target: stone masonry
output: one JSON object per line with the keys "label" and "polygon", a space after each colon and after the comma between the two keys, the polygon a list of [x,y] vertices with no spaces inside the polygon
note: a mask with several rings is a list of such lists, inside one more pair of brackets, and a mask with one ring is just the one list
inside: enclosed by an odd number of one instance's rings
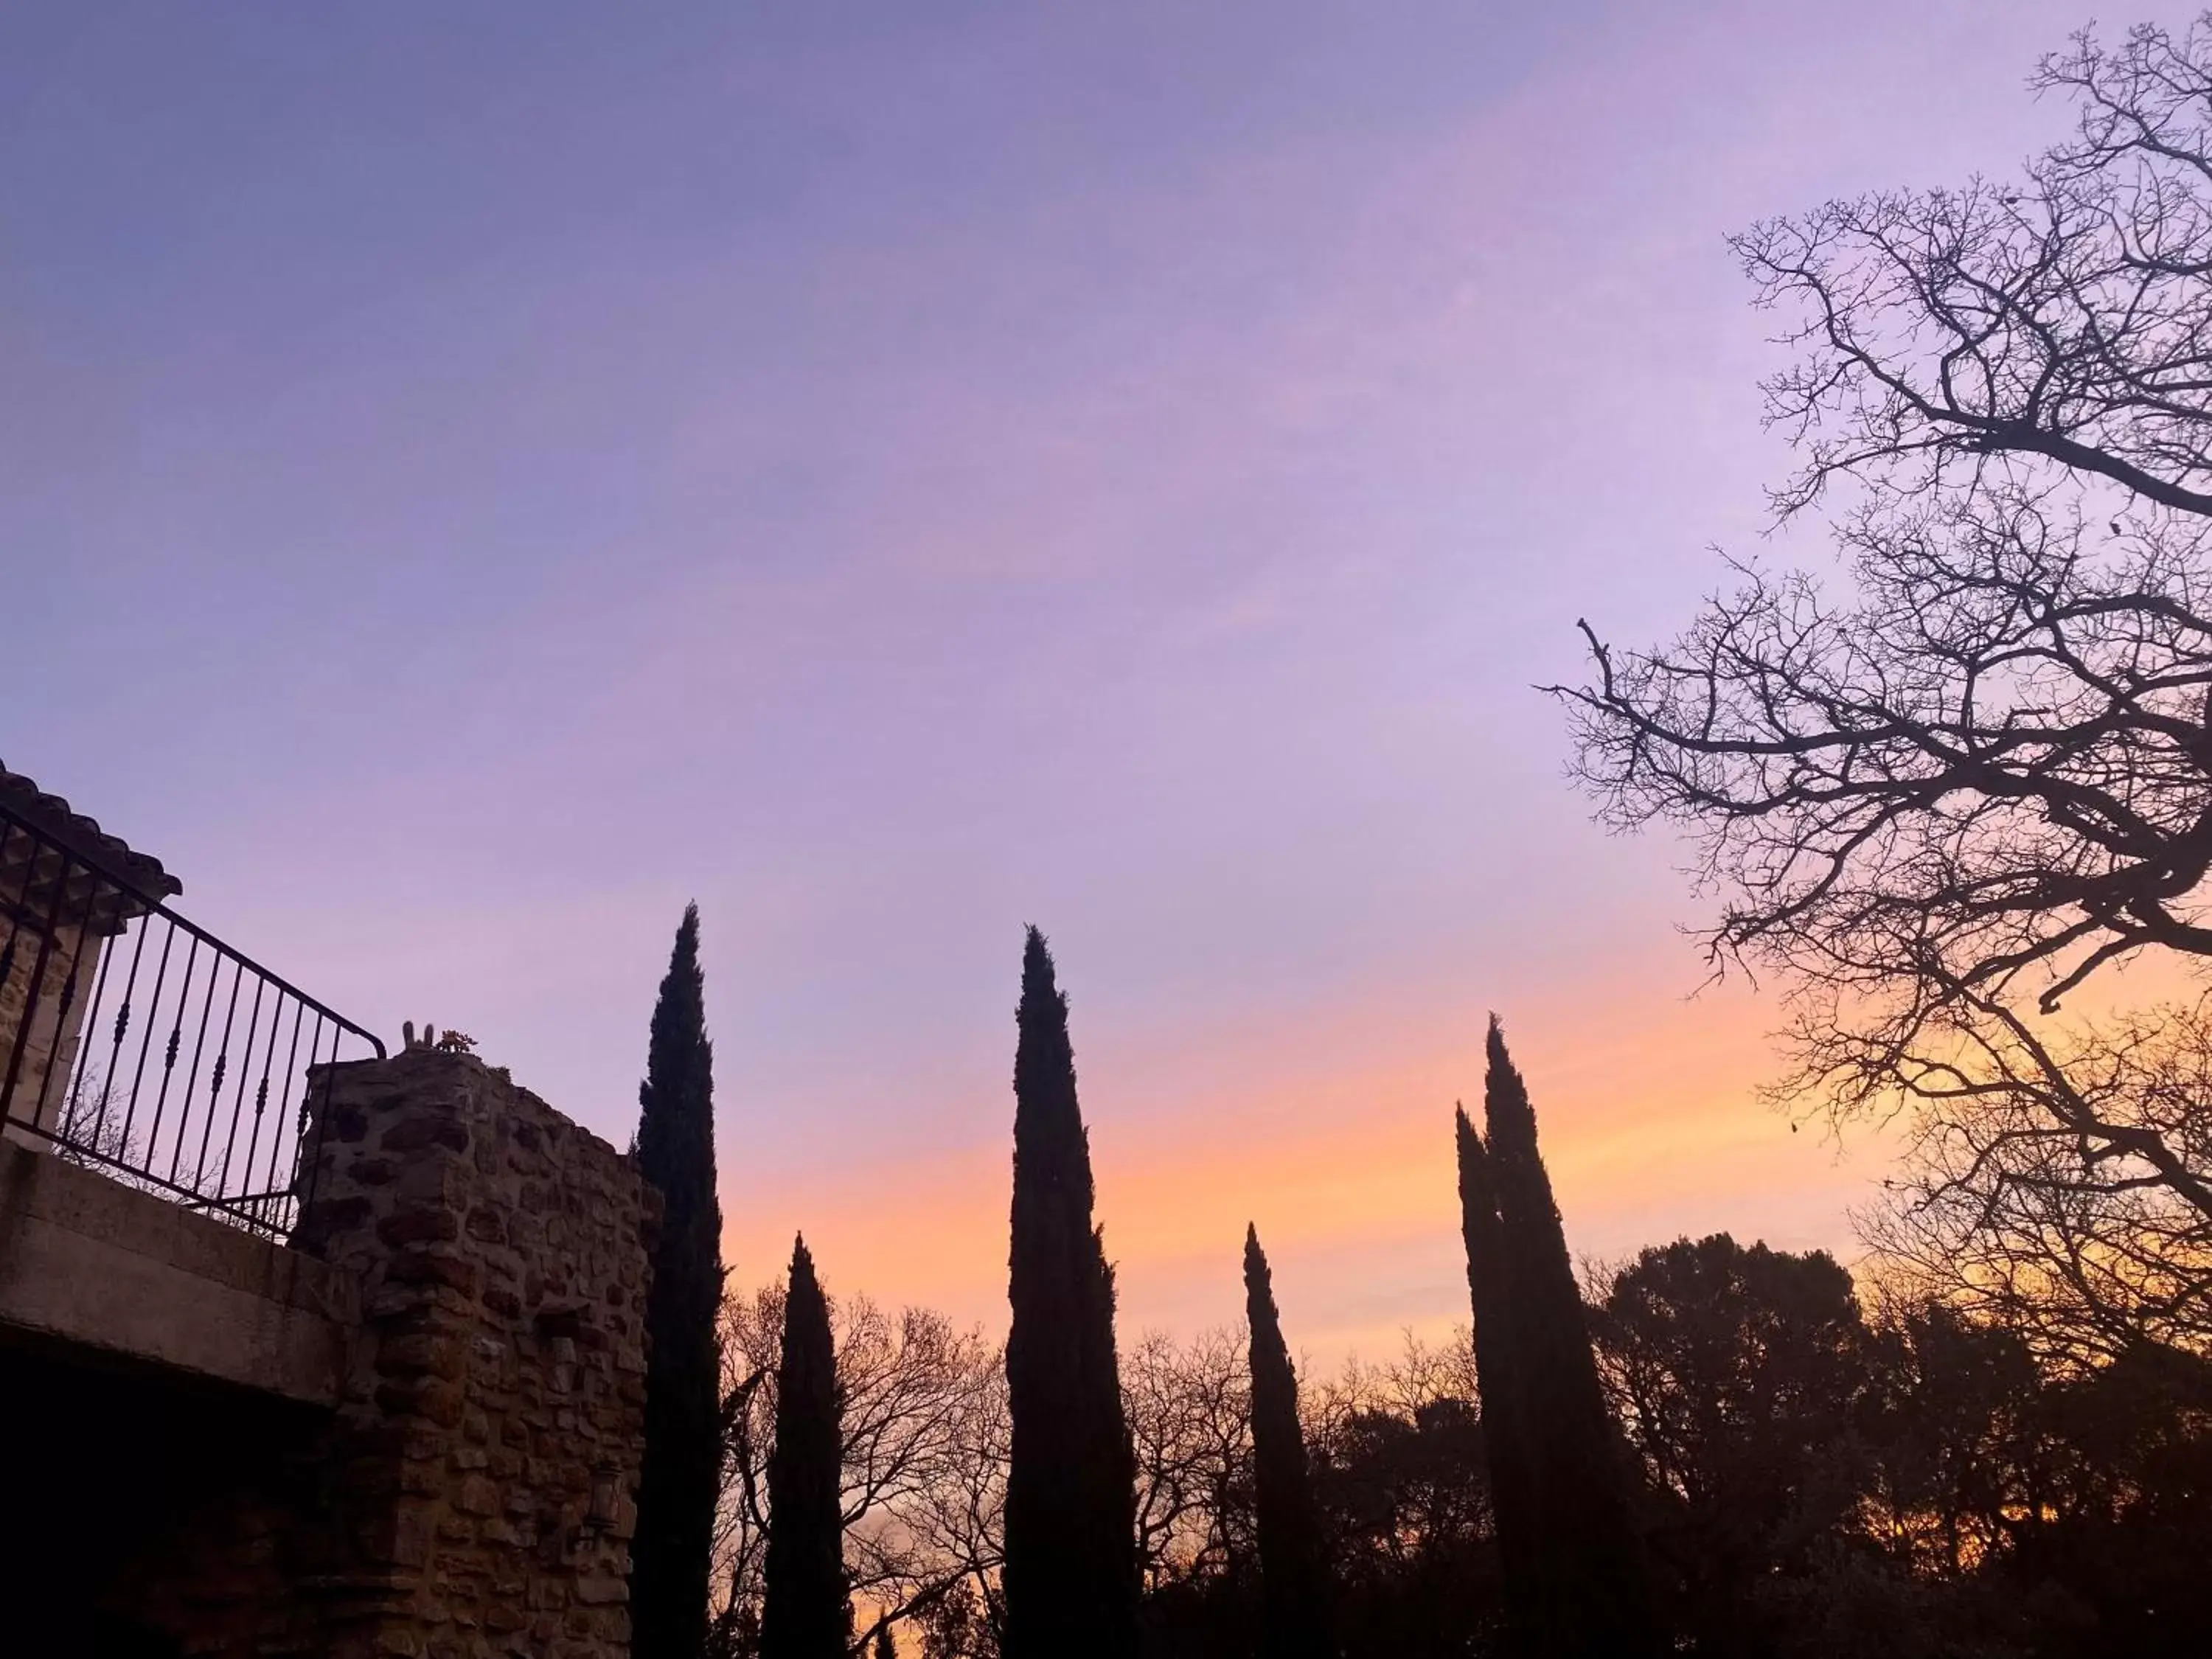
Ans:
{"label": "stone masonry", "polygon": [[361,1276],[364,1322],[340,1410],[339,1452],[349,1530],[328,1591],[331,1655],[420,1654],[434,1659],[529,1653],[559,1659],[610,1659],[629,1653],[628,1553],[641,1446],[646,1343],[642,1316],[658,1198],[625,1158],[472,1056],[412,1048],[391,1060],[337,1066],[301,1246]]}
{"label": "stone masonry", "polygon": [[389,1059],[333,1066],[307,1204],[295,1244],[358,1279],[361,1312],[337,1411],[267,1497],[227,1503],[216,1525],[201,1519],[131,1599],[131,1616],[181,1641],[185,1653],[479,1659],[526,1654],[548,1659],[618,1659],[629,1652],[628,1565],[641,1439],[646,1339],[641,1318],[659,1199],[626,1158],[473,1056],[416,1047]]}

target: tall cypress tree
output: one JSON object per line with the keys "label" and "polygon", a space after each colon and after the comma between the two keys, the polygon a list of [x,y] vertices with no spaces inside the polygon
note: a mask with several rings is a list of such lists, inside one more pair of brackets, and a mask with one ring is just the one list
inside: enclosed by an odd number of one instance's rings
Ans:
{"label": "tall cypress tree", "polygon": [[660,1191],[665,1206],[646,1312],[650,1349],[646,1382],[645,1442],[632,1550],[631,1607],[635,1659],[698,1659],[706,1634],[708,1575],[720,1455],[719,1313],[723,1285],[713,1135],[711,1048],[705,1030],[697,907],[686,907],[654,1009],[634,1152],[641,1173]]}
{"label": "tall cypress tree", "polygon": [[851,1632],[851,1612],[842,1557],[841,1399],[827,1304],[802,1237],[795,1243],[787,1298],[775,1415],[775,1437],[767,1475],[770,1501],[760,1652],[762,1659],[845,1659]]}
{"label": "tall cypress tree", "polygon": [[1540,1523],[1534,1506],[1534,1474],[1516,1337],[1510,1323],[1514,1310],[1505,1285],[1505,1250],[1492,1160],[1462,1106],[1455,1111],[1459,1181],[1486,1457],[1507,1620],[1523,1648],[1534,1647],[1543,1628]]}
{"label": "tall cypress tree", "polygon": [[[1631,1510],[1628,1464],[1599,1381],[1584,1314],[1559,1215],[1538,1146],[1534,1109],[1493,1017],[1487,1034],[1485,1157],[1474,1162],[1478,1196],[1485,1178],[1496,1200],[1498,1262],[1496,1289],[1506,1342],[1507,1429],[1518,1428],[1524,1449],[1534,1544],[1522,1565],[1536,1577],[1532,1593],[1515,1598],[1528,1615],[1520,1635],[1525,1651],[1550,1659],[1642,1659],[1664,1652]],[[1483,1228],[1470,1228],[1470,1289],[1479,1279],[1474,1240]],[[1504,1464],[1509,1492],[1516,1477],[1510,1451]]]}
{"label": "tall cypress tree", "polygon": [[1079,1113],[1066,1006],[1043,936],[1031,927],[1025,943],[1014,1083],[1017,1101],[1010,1273],[1012,1321],[1006,1353],[1012,1443],[1005,1516],[1005,1659],[1129,1659],[1136,1651],[1139,1566],[1134,1536],[1134,1456],[1119,1389],[1114,1330],[1114,1279],[1092,1218],[1093,1188],[1086,1134]]}
{"label": "tall cypress tree", "polygon": [[1333,1632],[1328,1579],[1297,1407],[1297,1383],[1273,1298],[1270,1270],[1253,1226],[1249,1225],[1243,1258],[1249,1323],[1256,1523],[1263,1602],[1262,1659],[1332,1659],[1337,1651]]}

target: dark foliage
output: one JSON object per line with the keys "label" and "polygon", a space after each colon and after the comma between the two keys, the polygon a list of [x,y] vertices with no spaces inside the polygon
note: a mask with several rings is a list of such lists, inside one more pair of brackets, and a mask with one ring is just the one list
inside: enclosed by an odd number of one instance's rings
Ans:
{"label": "dark foliage", "polygon": [[2014,1510],[1999,1516],[2011,1529],[1996,1567],[2000,1580],[2069,1613],[2065,1622],[2081,1633],[2070,1644],[2045,1650],[2071,1656],[2121,1652],[2164,1657],[2212,1652],[2212,1587],[2203,1569],[2212,1556],[2212,1364],[2173,1350],[2144,1347],[2082,1375],[2045,1387],[2036,1403],[2044,1455],[2019,1481],[2042,1502],[2024,1518]]}
{"label": "dark foliage", "polygon": [[761,1659],[844,1659],[851,1633],[851,1611],[842,1554],[841,1393],[836,1373],[829,1310],[803,1237],[796,1242],[790,1272],[777,1387],[775,1443],[767,1474],[770,1503],[760,1644]]}
{"label": "dark foliage", "polygon": [[[1662,1650],[1630,1500],[1630,1472],[1601,1389],[1564,1230],[1538,1146],[1534,1110],[1493,1018],[1487,1036],[1486,1127],[1479,1156],[1470,1157],[1468,1135],[1462,1136],[1462,1204],[1474,1212],[1464,1224],[1470,1243],[1470,1283],[1486,1300],[1506,1339],[1486,1350],[1511,1413],[1491,1437],[1493,1488],[1500,1493],[1501,1553],[1509,1575],[1509,1605],[1521,1649],[1529,1656],[1638,1656]],[[1494,1195],[1498,1218],[1494,1235],[1480,1206],[1486,1192]],[[1526,1482],[1526,1544],[1518,1541],[1522,1482]],[[1492,1392],[1492,1370],[1483,1370],[1482,1388]],[[1494,1270],[1486,1257],[1492,1243],[1498,1253]]]}
{"label": "dark foliage", "polygon": [[639,1659],[697,1659],[706,1638],[708,1573],[718,1492],[721,1425],[718,1320],[723,1286],[713,1136],[711,1048],[705,1030],[697,908],[685,909],[653,1013],[635,1153],[641,1172],[660,1191],[665,1205],[647,1309],[650,1352],[646,1384],[646,1439],[632,1550],[631,1602],[634,1652]]}
{"label": "dark foliage", "polygon": [[1473,1320],[1473,1340],[1479,1370],[1490,1499],[1493,1507],[1505,1610],[1515,1630],[1534,1635],[1542,1624],[1540,1524],[1535,1506],[1535,1476],[1519,1346],[1513,1323],[1516,1306],[1506,1291],[1504,1245],[1492,1160],[1462,1106],[1455,1113],[1459,1188]]}
{"label": "dark foliage", "polygon": [[1120,1392],[1115,1341],[1113,1276],[1092,1219],[1093,1194],[1086,1134],[1080,1116],[1066,1008],[1043,936],[1031,927],[1025,944],[1014,1084],[1017,1100],[1010,1275],[1011,1323],[1006,1358],[1012,1443],[1005,1504],[1005,1652],[1010,1659],[1122,1659],[1136,1651],[1139,1569],[1134,1536],[1134,1457]]}
{"label": "dark foliage", "polygon": [[1848,1274],[1826,1254],[1789,1255],[1718,1236],[1648,1249],[1613,1280],[1593,1323],[1615,1407],[1644,1466],[1653,1515],[1655,1551],[1677,1591],[1676,1622],[1703,1655],[1743,1656],[1770,1651],[1774,1610],[1760,1600],[1766,1585],[1808,1572],[1815,1551],[1845,1528],[1860,1504],[1870,1462],[1863,1431],[1870,1380],[1866,1331]]}
{"label": "dark foliage", "polygon": [[2012,1516],[2034,1503],[2033,1471],[2040,1462],[2042,1377],[2028,1346],[2015,1333],[1970,1321],[1942,1304],[1904,1307],[1869,1334],[1872,1382],[1866,1431],[1879,1449],[1868,1488],[1883,1537],[1912,1571],[1935,1578],[1970,1572],[2005,1548]]}
{"label": "dark foliage", "polygon": [[1445,1394],[1415,1401],[1407,1409],[1357,1409],[1318,1443],[1314,1472],[1337,1589],[1338,1624],[1346,1659],[1444,1659],[1497,1650],[1502,1589],[1492,1536],[1484,1436],[1474,1401]]}
{"label": "dark foliage", "polygon": [[[1656,1557],[1662,1622],[1676,1653],[1778,1659],[2064,1659],[2212,1652],[2201,1561],[2212,1558],[2212,1379],[2186,1355],[2150,1347],[2076,1371],[2054,1370],[2021,1335],[1929,1303],[1882,1301],[1867,1316],[1832,1260],[1737,1245],[1723,1236],[1647,1251],[1601,1286],[1588,1316],[1611,1399],[1642,1470],[1638,1512]],[[1300,1387],[1302,1431],[1344,1659],[1466,1659],[1517,1651],[1508,1638],[1472,1342],[1409,1343],[1401,1358]],[[1255,1457],[1243,1345],[1207,1335],[1182,1345],[1148,1338],[1123,1364],[1141,1505],[1157,1531],[1145,1579],[1139,1649],[1151,1659],[1227,1659],[1265,1651]],[[995,1571],[988,1568],[915,1603],[902,1626],[931,1659],[1001,1659]],[[949,1508],[965,1509],[1006,1465],[1002,1441],[960,1451],[934,1475]]]}
{"label": "dark foliage", "polygon": [[1254,1227],[1248,1227],[1243,1263],[1249,1324],[1255,1521],[1262,1593],[1264,1659],[1328,1659],[1334,1652],[1328,1574],[1322,1553],[1307,1453],[1298,1413],[1297,1383],[1280,1328],[1269,1268]]}
{"label": "dark foliage", "polygon": [[1737,1246],[1725,1236],[1648,1250],[1613,1279],[1594,1316],[1608,1382],[1646,1470],[1648,1512],[1678,1632],[1695,1654],[1783,1659],[2083,1658],[2109,1653],[2166,1656],[2212,1651],[2212,1603],[2197,1564],[2212,1553],[2212,1370],[2173,1349],[2147,1349],[2069,1376],[2041,1369],[2021,1334],[1972,1321],[1942,1305],[1907,1304],[1869,1324],[1832,1260]]}
{"label": "dark foliage", "polygon": [[[1376,1368],[1357,1367],[1321,1387],[1301,1389],[1300,1407],[1322,1557],[1334,1601],[1334,1638],[1344,1659],[1459,1659],[1499,1651],[1499,1592],[1482,1437],[1474,1400],[1471,1359],[1454,1343],[1435,1350],[1414,1343],[1401,1359]],[[1149,1659],[1219,1659],[1266,1652],[1252,1449],[1248,1441],[1221,1478],[1203,1483],[1215,1512],[1199,1529],[1217,1542],[1205,1551],[1176,1553],[1152,1571],[1143,1607],[1143,1651]],[[1171,1387],[1210,1395],[1213,1355],[1211,1338],[1192,1344],[1184,1364],[1164,1366]],[[1200,1420],[1212,1415],[1207,1400],[1161,1401],[1156,1389],[1133,1398],[1133,1423],[1160,1410]]]}
{"label": "dark foliage", "polygon": [[1139,1652],[1147,1659],[1222,1659],[1264,1653],[1260,1589],[1254,1563],[1244,1561],[1224,1571],[1169,1573],[1146,1588],[1139,1612]]}

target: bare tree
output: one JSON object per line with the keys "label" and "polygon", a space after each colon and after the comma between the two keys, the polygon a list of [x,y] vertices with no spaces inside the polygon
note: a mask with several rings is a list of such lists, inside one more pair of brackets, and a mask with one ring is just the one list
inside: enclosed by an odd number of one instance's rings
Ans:
{"label": "bare tree", "polygon": [[[942,1659],[993,1659],[1004,1624],[1000,1587],[1009,1430],[1001,1352],[927,1310],[906,1309],[895,1321],[863,1296],[833,1301],[838,1373],[845,1394],[843,1493],[847,1564],[857,1609],[855,1652],[866,1651],[881,1630],[901,1623],[920,1629],[926,1651]],[[1220,1572],[1250,1540],[1249,1388],[1241,1345],[1231,1333],[1214,1331],[1185,1344],[1148,1333],[1124,1358],[1125,1404],[1138,1456],[1137,1527],[1150,1584]],[[780,1283],[730,1300],[724,1313],[726,1453],[717,1548],[720,1653],[748,1654],[756,1637],[769,1510],[765,1472],[772,1448],[783,1290]]]}
{"label": "bare tree", "polygon": [[[1667,822],[1687,832],[1717,916],[1704,938],[1715,966],[1780,970],[1788,994],[1790,1066],[1777,1092],[1840,1120],[1904,1111],[1913,1146],[1887,1244],[1938,1250],[1963,1291],[2044,1310],[2060,1344],[2191,1336],[2212,1282],[2212,1099],[2191,1090],[2212,928],[2203,895],[2212,859],[2212,13],[2179,36],[2141,27],[2110,50],[2087,33],[2041,65],[2033,84],[2076,101],[2075,136],[2028,163],[2021,182],[1871,195],[1755,227],[1735,245],[1799,357],[1765,386],[1769,412],[1806,459],[1774,498],[1784,517],[1850,485],[1838,526],[1851,592],[1833,599],[1812,575],[1746,566],[1672,645],[1622,652],[1588,629],[1593,677],[1566,687],[1583,777],[1617,828]],[[2165,963],[2160,989],[2174,1005],[2126,1011],[2118,969]]]}
{"label": "bare tree", "polygon": [[[1000,1581],[1010,1431],[1002,1352],[926,1310],[888,1316],[862,1296],[832,1304],[839,1376],[844,1389],[846,1562],[854,1584],[854,1655],[871,1652],[887,1629],[929,1659],[999,1659],[1006,1619]],[[1433,1345],[1409,1338],[1397,1356],[1322,1379],[1309,1365],[1301,1400],[1318,1481],[1333,1495],[1335,1540],[1364,1606],[1389,1605],[1410,1630],[1437,1616],[1480,1622],[1493,1595],[1482,1567],[1489,1531],[1470,1337],[1465,1327]],[[1229,1619],[1250,1594],[1256,1560],[1248,1358],[1243,1332],[1218,1330],[1182,1340],[1147,1332],[1125,1351],[1121,1376],[1137,1462],[1135,1521],[1149,1591],[1167,1619],[1209,1604]],[[724,1313],[726,1455],[717,1550],[717,1612],[709,1650],[715,1659],[741,1659],[757,1650],[783,1292],[780,1283],[728,1300]]]}
{"label": "bare tree", "polygon": [[[963,1332],[929,1310],[907,1309],[894,1319],[862,1296],[832,1302],[844,1443],[842,1495],[848,1569],[858,1612],[854,1650],[863,1652],[882,1628],[921,1617],[929,1606],[971,1580],[981,1604],[995,1595],[997,1507],[1005,1457],[1002,1369],[997,1352],[975,1331]],[[722,1601],[715,1625],[724,1651],[746,1653],[757,1626],[769,1510],[765,1472],[773,1444],[775,1380],[781,1339],[783,1286],[779,1283],[730,1300],[724,1308],[725,1461],[716,1552]]]}
{"label": "bare tree", "polygon": [[2179,36],[2144,25],[2108,50],[2087,30],[2039,65],[2030,86],[2072,99],[2079,112],[2075,137],[2029,161],[2019,181],[1970,180],[1962,189],[1880,191],[1757,225],[1732,240],[1765,305],[1782,310],[1800,361],[1765,383],[1769,416],[1799,442],[1806,464],[1775,497],[1785,513],[1809,504],[1844,476],[1910,495],[1943,491],[1984,476],[1992,461],[2044,464],[2114,483],[2146,504],[2199,516],[2212,512],[2212,333],[2208,333],[2205,279],[2212,266],[2207,115],[2212,108],[2212,28],[2203,17]]}
{"label": "bare tree", "polygon": [[1975,1073],[1984,1085],[1967,1111],[1953,1103],[1915,1115],[1902,1202],[1863,1218],[1863,1230],[1893,1288],[1985,1315],[1992,1323],[2029,1339],[2044,1359],[2079,1364],[2117,1358],[2144,1341],[2212,1353],[2212,1218],[2138,1161],[2112,1154],[2070,1125],[2082,1116],[2177,1147],[2185,1170],[2212,1168],[2205,1138],[2212,1112],[2212,1005],[2197,1002],[2118,1012],[2047,1040],[2041,1053],[2027,1053],[1995,1021],[1976,1033]]}
{"label": "bare tree", "polygon": [[1137,1455],[1137,1528],[1147,1586],[1224,1572],[1238,1559],[1251,1559],[1250,1503],[1251,1460],[1249,1375],[1242,1338],[1227,1330],[1214,1330],[1181,1346],[1162,1333],[1149,1333],[1122,1358],[1121,1373],[1126,1409]]}
{"label": "bare tree", "polygon": [[929,1584],[908,1604],[926,1633],[925,1650],[930,1659],[998,1659],[1006,1623],[1000,1575],[1004,1559],[1004,1504],[1012,1436],[1001,1349],[992,1351],[969,1411],[958,1421],[953,1455],[944,1467],[941,1479],[919,1496],[910,1512],[916,1538],[943,1565]]}

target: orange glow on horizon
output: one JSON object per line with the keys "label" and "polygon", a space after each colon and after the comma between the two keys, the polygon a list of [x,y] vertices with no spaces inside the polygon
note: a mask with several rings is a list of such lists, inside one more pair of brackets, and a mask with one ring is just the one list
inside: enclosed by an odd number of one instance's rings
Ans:
{"label": "orange glow on horizon", "polygon": [[[1259,1224],[1297,1340],[1322,1355],[1389,1349],[1407,1328],[1432,1335],[1466,1318],[1450,1129],[1454,1101],[1480,1108],[1482,1023],[1479,1016],[1417,1049],[1382,1023],[1346,1017],[1274,1054],[1206,1048],[1145,1066],[1111,1054],[1085,1064],[1082,1085],[1108,1249],[1118,1267],[1124,1340],[1143,1328],[1190,1332],[1240,1320],[1239,1249],[1246,1221]],[[1567,1010],[1534,1009],[1507,1033],[1537,1103],[1549,1165],[1574,1248],[1602,1258],[1678,1236],[1724,1229],[1788,1246],[1851,1251],[1846,1211],[1869,1193],[1864,1159],[1843,1159],[1818,1133],[1796,1133],[1753,1094],[1773,1068],[1763,1036],[1771,1010],[1733,991],[1688,1001],[1626,986]],[[1002,1328],[1010,1152],[992,1140],[915,1158],[852,1159],[828,1176],[731,1194],[725,1249],[739,1285],[771,1277],[793,1227],[803,1224],[833,1290],[861,1290],[884,1304],[923,1303],[993,1330]],[[1387,1069],[1361,1063],[1380,1051],[1402,1056]]]}

